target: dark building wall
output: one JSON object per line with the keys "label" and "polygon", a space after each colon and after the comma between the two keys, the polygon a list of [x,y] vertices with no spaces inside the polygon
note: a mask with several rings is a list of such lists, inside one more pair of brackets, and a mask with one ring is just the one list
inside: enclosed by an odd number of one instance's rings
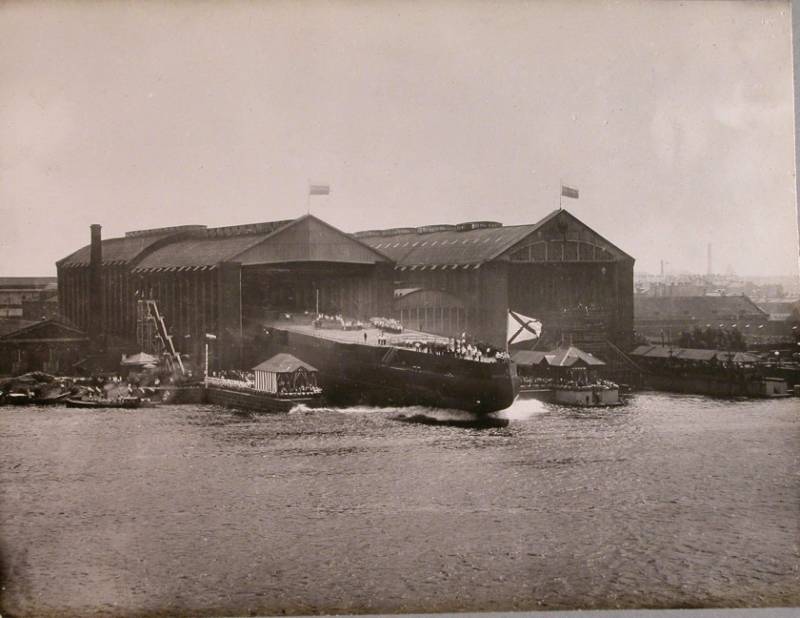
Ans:
{"label": "dark building wall", "polygon": [[415,292],[408,293],[396,299],[394,303],[394,316],[407,328],[418,331],[435,333],[450,337],[456,337],[466,330],[466,309],[463,301],[459,297],[441,290],[423,289]]}
{"label": "dark building wall", "polygon": [[506,346],[506,333],[507,313],[509,305],[509,263],[501,261],[483,264],[477,272],[477,295],[473,307],[473,313],[476,317],[471,331],[478,340],[502,348]]}
{"label": "dark building wall", "polygon": [[[429,295],[417,294],[403,303],[402,311],[426,314],[426,318],[418,323],[430,332],[447,336],[465,332],[481,341],[501,347],[505,345],[505,331],[509,289],[509,266],[506,262],[498,261],[483,264],[479,267],[435,269],[396,271],[394,275],[400,277],[394,285],[399,288],[414,287],[445,292],[439,305],[431,305],[427,302]],[[452,316],[453,309],[463,308],[463,314],[457,311],[458,332],[453,332],[452,321],[444,322],[445,311]],[[401,307],[398,302],[394,314],[399,320]],[[455,307],[452,297],[459,299]]]}
{"label": "dark building wall", "polygon": [[[466,315],[465,331],[480,339],[498,346],[505,345],[506,312],[509,308],[542,321],[558,343],[562,330],[569,334],[584,331],[598,341],[608,339],[622,347],[630,344],[633,328],[633,263],[625,261],[555,263],[551,262],[516,263],[499,260],[476,268],[402,271],[397,287],[419,287],[446,292],[462,300]],[[415,309],[412,298],[402,304],[408,314]],[[432,329],[440,334],[451,335],[450,331]],[[422,302],[424,296],[415,296]]]}
{"label": "dark building wall", "polygon": [[216,341],[219,361],[221,367],[238,367],[241,363],[243,342],[242,303],[242,267],[240,263],[234,262],[226,262],[219,265],[217,269],[217,307],[218,324]]}
{"label": "dark building wall", "polygon": [[[393,308],[393,290],[397,287],[420,287],[444,291],[457,297],[463,304],[463,322],[459,322],[460,329],[499,347],[505,344],[506,310],[510,308],[541,320],[551,327],[564,319],[564,309],[593,305],[604,322],[601,328],[597,320],[591,323],[591,329],[621,346],[627,345],[633,330],[633,262],[563,263],[519,263],[498,261],[473,268],[399,271],[388,265],[364,266],[347,275],[333,276],[325,272],[300,276],[289,272],[275,278],[254,275],[251,267],[242,269],[229,264],[210,270],[132,273],[127,265],[102,266],[105,320],[109,334],[136,342],[136,302],[139,297],[156,299],[177,348],[199,362],[203,353],[205,332],[218,335],[219,339],[212,345],[220,363],[234,363],[239,356],[239,306],[241,296],[245,320],[252,306],[282,308],[280,298],[286,294],[286,282],[307,280],[307,285],[298,287],[302,296],[295,299],[297,306],[314,310],[316,300],[313,285],[319,286],[321,310],[337,309],[349,317],[400,316]],[[88,267],[59,268],[59,297],[63,314],[83,329],[87,329],[90,320]],[[450,337],[453,329],[431,328]],[[443,319],[445,307],[430,309]],[[245,284],[240,291],[240,274]]]}
{"label": "dark building wall", "polygon": [[[179,352],[189,354],[198,366],[202,361],[206,332],[218,336],[220,329],[218,319],[221,306],[219,290],[220,277],[218,269],[134,273],[135,288],[132,308],[135,311],[136,298],[151,299],[155,300],[160,313],[164,318],[168,331],[173,337],[173,343]],[[132,321],[126,332],[128,337],[133,339],[136,328],[135,313]]]}
{"label": "dark building wall", "polygon": [[[457,269],[395,270],[391,280],[394,288],[412,288],[417,287],[427,290],[444,292],[446,296],[439,296],[440,302],[434,305],[428,302],[433,296],[418,293],[401,303],[394,303],[393,317],[401,319],[401,309],[408,315],[414,314],[413,323],[425,331],[446,336],[453,336],[462,332],[475,333],[480,320],[480,278],[478,272],[471,265],[466,269],[462,267]],[[446,311],[452,316],[446,324],[436,317]],[[455,297],[458,301],[455,306],[450,296]],[[452,318],[454,308],[457,316]]]}
{"label": "dark building wall", "polygon": [[637,336],[659,342],[677,341],[682,332],[688,332],[696,328],[715,328],[732,329],[734,326],[749,339],[767,334],[770,317],[747,298],[739,296],[721,297],[646,297],[636,296],[634,304],[635,320],[634,324]]}
{"label": "dark building wall", "polygon": [[509,306],[513,310],[541,321],[544,326],[543,336],[548,343],[556,344],[562,341],[589,344],[609,340],[621,347],[628,347],[632,337],[633,268],[631,262],[606,262],[530,263],[512,263],[509,284]]}
{"label": "dark building wall", "polygon": [[381,265],[335,264],[326,263],[313,265],[305,264],[286,265],[271,267],[243,267],[243,303],[246,322],[263,321],[276,312],[300,313],[316,311],[318,300],[320,313],[340,313],[349,317],[364,319],[375,316],[386,315],[390,312],[393,289],[391,270]]}
{"label": "dark building wall", "polygon": [[[104,321],[107,334],[129,342],[132,349],[138,346],[137,335],[137,300],[146,298],[155,300],[177,349],[198,359],[202,356],[205,332],[216,333],[218,329],[217,319],[219,307],[217,270],[196,270],[136,273],[128,265],[102,265],[102,280]],[[86,331],[91,323],[91,308],[89,302],[89,267],[58,267],[59,301],[62,315]]]}
{"label": "dark building wall", "polygon": [[16,375],[32,371],[41,371],[58,374],[73,374],[75,364],[84,357],[88,349],[88,344],[84,342],[55,342],[51,341],[33,342],[0,342],[0,375]]}
{"label": "dark building wall", "polygon": [[590,305],[609,310],[616,310],[618,292],[614,273],[615,263],[510,263],[509,301],[512,309],[535,317],[537,313],[550,313]]}
{"label": "dark building wall", "polygon": [[59,303],[65,316],[83,330],[88,331],[90,310],[89,301],[89,267],[76,267],[66,268],[58,267],[58,276]]}
{"label": "dark building wall", "polygon": [[617,345],[627,350],[634,344],[634,261],[617,262],[615,266],[617,273],[617,312],[614,332],[612,339]]}
{"label": "dark building wall", "polygon": [[[104,265],[99,269],[99,280],[100,298],[94,305],[91,300],[91,269],[87,267],[58,267],[58,289],[60,312],[71,321],[88,332],[93,328],[98,329],[102,326],[104,333],[123,337],[135,330],[135,291],[129,267],[122,265]],[[93,309],[99,313],[93,318]]]}

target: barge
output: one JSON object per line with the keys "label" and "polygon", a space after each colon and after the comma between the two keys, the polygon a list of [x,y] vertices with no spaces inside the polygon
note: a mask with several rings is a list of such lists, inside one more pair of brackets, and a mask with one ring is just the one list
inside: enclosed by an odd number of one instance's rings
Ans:
{"label": "barge", "polygon": [[317,369],[289,354],[278,354],[254,367],[251,373],[241,375],[234,379],[223,377],[206,377],[204,384],[205,400],[209,403],[261,412],[287,412],[299,405],[313,407],[322,404],[322,390],[317,384]]}
{"label": "barge", "polygon": [[537,399],[545,402],[568,406],[585,407],[607,407],[623,405],[619,392],[619,385],[605,382],[600,383],[577,385],[579,384],[562,384],[540,385],[520,389],[520,398]]}
{"label": "barge", "polygon": [[596,369],[605,365],[603,361],[573,346],[567,346],[548,351],[521,351],[516,353],[514,357],[520,364],[525,374],[522,378],[523,384],[519,395],[524,398],[533,398],[562,405],[582,407],[605,407],[622,405],[617,384],[600,378],[596,375]]}

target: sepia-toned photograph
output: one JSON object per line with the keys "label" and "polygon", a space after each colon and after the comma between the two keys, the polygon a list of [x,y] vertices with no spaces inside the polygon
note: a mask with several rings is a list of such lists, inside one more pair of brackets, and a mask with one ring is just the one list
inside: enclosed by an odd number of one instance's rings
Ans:
{"label": "sepia-toned photograph", "polygon": [[800,607],[800,313],[793,4],[789,1],[488,0],[38,1],[7,0],[0,9],[0,618],[347,615],[507,612],[556,616],[569,610],[771,609]]}

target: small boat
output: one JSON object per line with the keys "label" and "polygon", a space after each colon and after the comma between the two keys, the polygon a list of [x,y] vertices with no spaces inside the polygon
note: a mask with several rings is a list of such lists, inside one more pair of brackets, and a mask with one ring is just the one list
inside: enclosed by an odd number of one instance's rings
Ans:
{"label": "small boat", "polygon": [[63,403],[73,395],[69,392],[65,392],[57,395],[46,397],[35,397],[31,399],[30,403],[33,405],[52,405],[56,404]]}
{"label": "small boat", "polygon": [[88,399],[74,399],[68,398],[64,400],[66,406],[72,408],[121,408],[130,409],[144,407],[140,398],[124,398],[116,400]]}
{"label": "small boat", "polygon": [[4,403],[11,405],[27,405],[32,403],[33,397],[27,394],[23,393],[10,393],[4,396]]}
{"label": "small boat", "polygon": [[62,403],[71,396],[71,393],[66,392],[55,395],[43,397],[25,393],[10,393],[0,398],[0,403],[4,403],[10,405],[34,405],[38,406],[43,405],[52,405]]}

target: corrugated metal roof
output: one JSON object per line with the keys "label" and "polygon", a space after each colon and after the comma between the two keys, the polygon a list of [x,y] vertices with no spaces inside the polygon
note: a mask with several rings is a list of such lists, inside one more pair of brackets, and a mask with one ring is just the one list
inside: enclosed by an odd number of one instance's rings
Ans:
{"label": "corrugated metal roof", "polygon": [[286,373],[293,372],[302,367],[304,369],[308,371],[316,371],[316,368],[288,353],[280,353],[254,367],[252,371],[260,371],[276,373]]}
{"label": "corrugated metal roof", "polygon": [[675,348],[663,346],[651,346],[649,349],[638,355],[647,357],[648,358],[668,358],[675,357],[680,350],[680,348]]}
{"label": "corrugated metal roof", "polygon": [[687,360],[692,360],[709,361],[716,357],[720,352],[716,350],[702,349],[680,349],[674,356],[680,359]]}
{"label": "corrugated metal roof", "polygon": [[[6,340],[19,339],[21,335],[26,335],[28,338],[35,339],[35,331],[42,329],[48,329],[52,330],[52,326],[73,338],[82,339],[86,338],[86,333],[73,324],[68,319],[61,317],[38,321],[22,320],[15,320],[16,324],[16,328],[7,330],[3,329],[2,324],[4,320],[0,320],[0,339]],[[47,334],[47,338],[52,338],[52,332]]]}
{"label": "corrugated metal roof", "polygon": [[640,345],[633,350],[630,354],[636,356],[645,356],[649,351],[656,346],[650,345]]}
{"label": "corrugated metal roof", "polygon": [[57,286],[57,277],[0,277],[0,289],[5,289],[9,288],[18,289],[45,289],[52,286]]}
{"label": "corrugated metal roof", "polygon": [[[429,269],[447,267],[477,267],[482,263],[494,260],[531,234],[554,220],[572,221],[586,228],[584,223],[565,210],[554,210],[534,224],[495,227],[497,223],[476,229],[463,229],[470,224],[461,224],[454,229],[440,229],[436,231],[419,233],[425,229],[437,229],[445,226],[425,226],[421,228],[399,228],[395,234],[393,230],[375,230],[355,234],[360,240],[395,261],[398,269]],[[607,248],[623,259],[632,259],[627,254],[592,230]]]}
{"label": "corrugated metal roof", "polygon": [[159,362],[159,358],[144,352],[140,352],[138,353],[127,356],[123,354],[121,361],[121,365],[126,366],[152,364],[156,364]]}
{"label": "corrugated metal roof", "polygon": [[733,363],[755,363],[760,361],[761,359],[756,355],[744,352],[736,352],[733,356]]}
{"label": "corrugated metal roof", "polygon": [[251,247],[263,241],[269,234],[257,234],[253,235],[235,236],[217,238],[190,238],[170,243],[154,251],[135,266],[134,271],[144,271],[158,269],[172,269],[201,266],[214,266],[220,262],[229,260]]}
{"label": "corrugated metal roof", "polygon": [[558,367],[571,367],[580,361],[590,366],[601,366],[606,364],[603,361],[573,346],[569,346],[564,348],[558,348],[554,350],[546,352],[540,351],[519,351],[512,354],[512,359],[516,363],[522,365],[538,365],[544,360],[549,366]]}
{"label": "corrugated metal roof", "polygon": [[736,363],[746,363],[757,362],[759,358],[751,354],[743,352],[731,352],[713,349],[683,348],[675,348],[667,346],[638,346],[631,354],[635,356],[650,358],[675,358],[681,360],[710,361],[716,358],[721,361],[726,361],[731,360]]}
{"label": "corrugated metal roof", "polygon": [[548,362],[551,366],[570,367],[581,361],[590,366],[601,366],[606,364],[592,355],[572,346],[564,348],[560,348],[552,352],[552,358],[549,353],[547,357]]}
{"label": "corrugated metal roof", "polygon": [[[161,235],[153,233],[103,240],[103,264],[133,264],[138,271],[165,270],[193,267],[213,267],[219,262],[234,259],[252,248],[243,258],[243,263],[273,263],[279,258],[283,260],[334,260],[332,254],[335,243],[318,241],[317,235],[308,234],[306,253],[297,253],[297,240],[291,245],[282,246],[272,238],[298,232],[295,225],[305,222],[319,232],[320,225],[331,233],[338,233],[351,244],[341,242],[343,261],[374,262],[384,256],[396,263],[396,268],[416,270],[451,268],[478,268],[483,263],[496,259],[532,233],[558,216],[570,218],[581,223],[566,211],[554,211],[535,224],[499,227],[495,223],[483,222],[474,225],[487,225],[476,229],[465,229],[469,224],[462,224],[453,229],[448,226],[427,226],[424,234],[410,228],[384,231],[377,235],[347,235],[308,214],[290,222],[276,222],[200,230],[201,235],[176,235],[168,231]],[[90,246],[88,245],[58,262],[60,266],[88,266],[90,257]],[[271,243],[255,247],[269,238]],[[356,255],[359,246],[366,251]],[[153,247],[160,240],[164,246]]]}
{"label": "corrugated metal roof", "polygon": [[2,318],[0,321],[0,337],[22,330],[37,323],[36,321],[19,318]]}
{"label": "corrugated metal roof", "polygon": [[519,365],[539,365],[546,357],[547,352],[540,351],[523,350],[512,353],[512,360]]}
{"label": "corrugated metal roof", "polygon": [[370,236],[358,239],[385,255],[402,267],[425,268],[436,265],[459,265],[478,264],[493,259],[537,229],[540,224],[524,225],[479,229],[460,232],[449,230],[422,234],[414,233],[399,234],[387,236]]}
{"label": "corrugated metal roof", "polygon": [[[107,264],[125,264],[134,260],[137,256],[156,242],[164,238],[167,234],[135,237],[111,238],[102,240],[102,263]],[[86,245],[77,251],[62,259],[57,264],[63,267],[88,266],[90,259],[90,245]]]}

